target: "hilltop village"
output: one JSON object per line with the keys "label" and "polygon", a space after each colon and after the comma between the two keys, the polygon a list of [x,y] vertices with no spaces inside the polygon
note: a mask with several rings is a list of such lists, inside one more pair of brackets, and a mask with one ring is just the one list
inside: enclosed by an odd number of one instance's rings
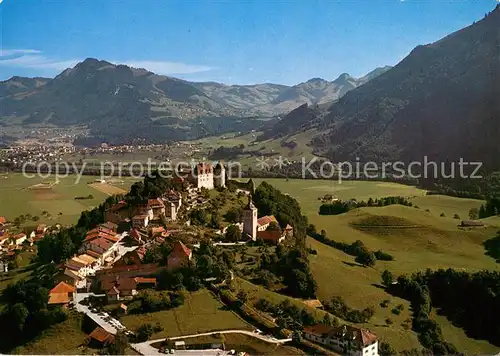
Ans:
{"label": "hilltop village", "polygon": [[[1,269],[5,273],[9,273],[9,268],[16,268],[16,256],[23,251],[36,251],[38,260],[46,265],[41,279],[46,283],[46,306],[49,311],[66,310],[85,314],[95,326],[88,335],[91,344],[109,351],[118,336],[125,335],[137,351],[152,352],[147,340],[154,332],[150,325],[143,325],[138,329],[131,329],[119,321],[121,316],[171,308],[185,303],[182,288],[192,292],[206,287],[257,329],[261,338],[278,338],[310,349],[341,350],[352,349],[351,355],[378,355],[378,342],[376,336],[367,330],[340,325],[327,315],[321,322],[306,312],[297,320],[294,316],[296,306],[284,305],[285,315],[279,316],[266,305],[260,310],[245,304],[247,299],[244,291],[235,292],[233,285],[238,275],[262,280],[264,284],[283,283],[292,295],[302,298],[314,308],[323,308],[320,302],[314,299],[315,283],[307,266],[300,266],[299,260],[305,258],[297,247],[304,232],[303,221],[295,201],[269,187],[256,189],[252,181],[245,183],[226,180],[224,164],[199,163],[190,171],[185,170],[172,179],[166,179],[157,174],[133,185],[127,195],[109,197],[99,208],[83,213],[77,225],[71,227],[39,225],[31,234],[10,234],[10,223],[4,218],[0,218]],[[245,257],[245,252],[250,248],[263,252],[259,257],[261,269],[238,268],[236,258],[249,267],[257,262],[254,257]],[[171,343],[167,337],[160,349],[168,343],[167,352],[186,347],[181,343]],[[275,208],[279,199],[283,199],[283,208]],[[269,250],[276,248],[276,255]]]}

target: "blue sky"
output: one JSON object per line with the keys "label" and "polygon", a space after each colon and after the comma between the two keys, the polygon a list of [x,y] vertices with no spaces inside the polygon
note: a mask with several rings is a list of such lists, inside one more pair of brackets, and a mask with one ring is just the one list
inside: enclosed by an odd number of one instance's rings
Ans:
{"label": "blue sky", "polygon": [[359,77],[378,66],[396,64],[417,45],[430,43],[483,17],[485,13],[493,9],[498,0],[322,0],[245,0],[51,0],[0,0],[0,81],[15,75],[26,76],[52,76],[86,58],[91,57],[142,67],[155,72],[197,81],[211,80],[232,84],[244,84],[266,82],[293,84],[317,77],[333,80],[343,71]]}

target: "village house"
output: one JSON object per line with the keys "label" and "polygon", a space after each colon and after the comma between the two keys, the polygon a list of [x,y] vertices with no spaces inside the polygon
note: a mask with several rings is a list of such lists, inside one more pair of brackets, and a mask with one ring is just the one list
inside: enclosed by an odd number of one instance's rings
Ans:
{"label": "village house", "polygon": [[141,246],[125,253],[114,265],[114,266],[135,265],[140,265],[144,260],[144,259],[146,252],[146,248],[142,246]]}
{"label": "village house", "polygon": [[0,246],[5,244],[8,245],[13,245],[13,243],[9,234],[8,231],[0,231]]}
{"label": "village house", "polygon": [[123,221],[130,216],[130,210],[128,205],[127,202],[126,202],[122,200],[109,208],[105,211],[105,220],[117,224]]}
{"label": "village house", "polygon": [[150,220],[148,215],[136,215],[132,217],[132,225],[134,229],[139,229],[146,228],[149,224],[149,222]]}
{"label": "village house", "polygon": [[284,231],[276,230],[265,230],[263,231],[257,231],[257,240],[261,240],[265,242],[270,244],[277,245],[283,242],[287,237]]}
{"label": "village house", "polygon": [[182,195],[180,192],[170,189],[170,190],[166,192],[163,196],[164,201],[169,203],[173,203],[176,209],[176,213],[179,210],[182,205]]}
{"label": "village house", "polygon": [[130,245],[134,246],[135,245],[143,245],[148,239],[148,235],[134,228],[129,231],[128,235],[124,237],[124,243],[130,246]]}
{"label": "village house", "polygon": [[0,228],[4,227],[6,225],[7,221],[7,220],[4,216],[0,216]]}
{"label": "village house", "polygon": [[315,342],[333,349],[344,354],[352,356],[378,356],[378,343],[376,335],[368,330],[346,325],[338,327],[329,326],[322,324],[318,324],[316,325],[304,328],[303,333],[304,338],[310,341]]}
{"label": "village house", "polygon": [[81,248],[80,248],[79,252],[90,256],[98,260],[97,264],[99,265],[112,263],[112,262],[118,255],[119,242],[127,235],[126,233],[118,234],[114,231],[104,226],[101,225],[88,231]]}
{"label": "village house", "polygon": [[83,278],[89,275],[94,275],[95,271],[100,265],[100,261],[92,256],[85,254],[81,254],[81,255],[73,257],[66,261],[65,266],[66,268],[75,272],[78,276]]}
{"label": "village house", "polygon": [[47,230],[47,225],[45,224],[40,224],[36,227],[35,231],[35,235],[44,234]]}
{"label": "village house", "polygon": [[21,246],[27,239],[27,235],[24,233],[20,233],[12,237],[13,241],[14,240],[15,245]]}
{"label": "village house", "polygon": [[73,301],[75,290],[74,286],[69,285],[64,282],[61,282],[54,287],[54,288],[49,291],[49,295],[48,306],[66,306],[72,301]]}
{"label": "village house", "polygon": [[179,268],[188,266],[191,260],[192,256],[192,251],[184,245],[181,241],[177,241],[174,245],[172,251],[167,259],[167,270],[171,271]]}
{"label": "village house", "polygon": [[278,222],[274,215],[270,215],[272,216],[264,216],[262,217],[257,219],[257,231],[263,231],[267,230],[267,229],[271,223],[275,223],[278,224]]}
{"label": "village house", "polygon": [[136,295],[138,290],[146,288],[154,288],[156,285],[156,278],[136,277],[131,277],[116,275],[104,275],[99,278],[101,285],[101,289],[103,290],[107,297],[108,302],[116,302],[122,300],[127,300],[132,299]]}
{"label": "village house", "polygon": [[161,215],[165,215],[165,205],[162,200],[161,198],[156,198],[154,199],[149,199],[148,202],[148,208],[152,210],[153,214],[153,216],[152,220],[154,220],[159,219]]}
{"label": "village house", "polygon": [[97,327],[90,333],[89,338],[89,346],[97,349],[102,348],[111,343],[114,341],[114,335],[110,333],[104,329],[100,327]]}

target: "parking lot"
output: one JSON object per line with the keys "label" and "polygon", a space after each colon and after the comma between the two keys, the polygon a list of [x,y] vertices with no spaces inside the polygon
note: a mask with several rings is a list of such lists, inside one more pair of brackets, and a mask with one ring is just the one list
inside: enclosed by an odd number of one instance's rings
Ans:
{"label": "parking lot", "polygon": [[101,327],[105,330],[115,335],[118,331],[122,331],[128,335],[132,335],[132,332],[126,329],[126,328],[121,322],[110,315],[107,312],[101,311],[91,305],[86,305],[82,304],[83,300],[91,296],[99,297],[99,295],[95,295],[91,293],[78,293],[75,297],[75,306],[77,311],[82,312],[89,316],[93,320]]}

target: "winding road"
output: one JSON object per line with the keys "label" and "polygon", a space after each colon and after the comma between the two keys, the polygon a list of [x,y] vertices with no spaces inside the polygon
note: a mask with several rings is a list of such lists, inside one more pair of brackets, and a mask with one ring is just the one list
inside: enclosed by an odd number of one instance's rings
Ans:
{"label": "winding road", "polygon": [[[171,340],[179,340],[189,338],[219,334],[226,334],[235,333],[242,334],[259,339],[265,342],[276,344],[282,344],[293,340],[291,339],[277,339],[271,336],[245,330],[225,330],[221,331],[217,331],[174,337],[168,338]],[[159,350],[151,346],[151,344],[164,341],[165,337],[160,339],[152,340],[141,343],[131,344],[131,347],[136,351],[143,355],[162,355]],[[200,355],[204,354],[209,355],[213,355],[220,354],[218,355],[228,354],[226,351],[216,349],[212,350],[175,350],[176,354],[193,354]]]}

